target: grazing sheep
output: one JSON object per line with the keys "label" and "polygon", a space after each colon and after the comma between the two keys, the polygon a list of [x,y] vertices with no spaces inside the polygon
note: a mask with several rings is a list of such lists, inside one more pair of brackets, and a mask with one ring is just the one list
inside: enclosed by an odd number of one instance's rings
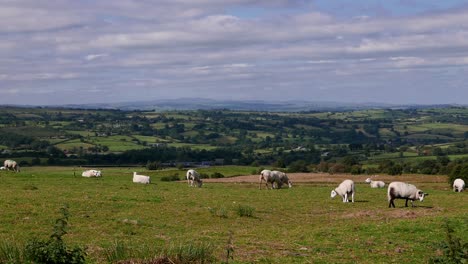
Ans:
{"label": "grazing sheep", "polygon": [[291,182],[286,174],[286,173],[279,171],[272,171],[272,174],[275,175],[278,180],[277,184],[279,189],[281,188],[283,184],[288,184],[289,188],[293,187],[292,186],[292,182]]}
{"label": "grazing sheep", "polygon": [[460,192],[464,191],[465,185],[465,183],[463,179],[458,178],[456,179],[455,180],[453,184],[453,191],[456,192]]}
{"label": "grazing sheep", "polygon": [[370,187],[373,188],[383,188],[385,187],[385,183],[382,181],[372,181],[371,178],[367,178],[365,181],[366,183],[370,183]]}
{"label": "grazing sheep", "polygon": [[136,183],[150,184],[151,180],[150,182],[150,176],[142,175],[138,175],[137,172],[133,172],[133,182]]}
{"label": "grazing sheep", "polygon": [[20,168],[16,161],[12,160],[5,160],[4,162],[4,166],[6,170],[12,170],[16,172],[20,172]]}
{"label": "grazing sheep", "polygon": [[202,181],[198,172],[192,169],[189,169],[186,174],[187,181],[189,186],[193,187],[195,182],[197,183],[197,187],[202,187],[203,181]]}
{"label": "grazing sheep", "polygon": [[84,177],[100,177],[102,176],[101,171],[97,170],[87,170],[82,173],[83,178]]}
{"label": "grazing sheep", "polygon": [[422,202],[424,199],[424,197],[428,195],[428,194],[418,189],[414,185],[402,182],[393,182],[388,185],[388,194],[389,208],[392,208],[391,207],[395,208],[394,200],[397,199],[404,199],[406,200],[405,205],[405,207],[408,207],[408,200],[411,200],[412,207],[414,207],[414,200],[418,200]]}
{"label": "grazing sheep", "polygon": [[355,186],[353,181],[351,180],[344,180],[338,187],[331,191],[331,198],[333,198],[337,195],[340,195],[342,198],[343,202],[349,202],[348,199],[349,195],[351,195],[352,202],[354,203]]}
{"label": "grazing sheep", "polygon": [[268,183],[272,184],[271,185],[271,189],[275,188],[274,187],[274,183],[276,182],[277,184],[279,181],[278,174],[274,174],[272,171],[268,170],[262,170],[259,179],[259,189],[261,189],[262,183],[264,180],[265,182],[266,187],[268,190]]}

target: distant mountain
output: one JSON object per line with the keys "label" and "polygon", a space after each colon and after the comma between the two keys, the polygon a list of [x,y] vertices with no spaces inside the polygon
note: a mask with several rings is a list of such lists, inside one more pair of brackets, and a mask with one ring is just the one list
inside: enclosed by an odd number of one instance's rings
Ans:
{"label": "distant mountain", "polygon": [[72,108],[95,109],[109,109],[132,110],[152,110],[156,111],[179,110],[203,110],[224,109],[244,111],[259,111],[282,112],[315,111],[340,111],[349,110],[372,109],[395,108],[407,108],[408,106],[390,104],[374,103],[347,103],[337,102],[317,101],[313,102],[309,101],[271,101],[249,100],[244,101],[238,100],[220,100],[193,98],[182,98],[180,99],[172,99],[148,101],[142,101],[115,103],[91,104],[83,104],[63,105],[62,107]]}

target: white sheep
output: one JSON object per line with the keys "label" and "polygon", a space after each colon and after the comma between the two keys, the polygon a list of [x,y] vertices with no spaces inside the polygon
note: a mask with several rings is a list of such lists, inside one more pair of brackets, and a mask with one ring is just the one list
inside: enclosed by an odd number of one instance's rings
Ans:
{"label": "white sheep", "polygon": [[20,168],[16,161],[12,160],[5,160],[4,162],[4,166],[6,170],[12,170],[16,172],[20,172]]}
{"label": "white sheep", "polygon": [[293,187],[292,186],[292,182],[291,182],[286,174],[286,173],[279,171],[273,171],[271,172],[274,176],[275,174],[274,179],[278,179],[277,182],[277,187],[280,188],[281,188],[283,184],[288,184],[289,188]]}
{"label": "white sheep", "polygon": [[389,208],[395,208],[394,199],[406,199],[405,207],[408,207],[408,200],[411,200],[412,207],[414,207],[414,200],[418,200],[422,202],[428,194],[423,192],[414,185],[402,182],[393,182],[388,185],[388,193],[387,193],[389,204]]}
{"label": "white sheep", "polygon": [[189,186],[193,187],[195,182],[197,183],[197,187],[202,187],[203,181],[202,181],[200,176],[198,172],[192,169],[189,169],[186,174],[187,181]]}
{"label": "white sheep", "polygon": [[133,182],[136,183],[150,184],[151,180],[150,181],[150,176],[142,175],[138,175],[137,172],[133,172]]}
{"label": "white sheep", "polygon": [[1,165],[0,170],[6,170],[6,169],[3,165],[2,167]]}
{"label": "white sheep", "polygon": [[275,188],[274,187],[274,183],[276,182],[277,184],[279,181],[278,174],[274,174],[271,170],[262,170],[260,174],[259,181],[259,189],[261,189],[262,183],[264,180],[265,182],[266,187],[268,190],[268,183],[272,184],[271,185],[271,189]]}
{"label": "white sheep", "polygon": [[456,192],[460,192],[464,191],[465,185],[465,183],[463,179],[458,178],[456,179],[455,180],[453,184],[453,191]]}
{"label": "white sheep", "polygon": [[348,199],[349,195],[351,195],[351,200],[354,204],[355,186],[353,181],[348,179],[349,180],[344,180],[338,187],[331,191],[331,198],[333,198],[337,195],[340,195],[342,198],[343,202],[349,202]]}
{"label": "white sheep", "polygon": [[370,187],[373,188],[384,188],[385,186],[385,182],[381,181],[374,181],[370,179],[372,178],[368,178],[364,181],[367,183],[370,183]]}
{"label": "white sheep", "polygon": [[87,170],[82,173],[83,178],[84,177],[101,177],[102,175],[101,171],[97,170]]}

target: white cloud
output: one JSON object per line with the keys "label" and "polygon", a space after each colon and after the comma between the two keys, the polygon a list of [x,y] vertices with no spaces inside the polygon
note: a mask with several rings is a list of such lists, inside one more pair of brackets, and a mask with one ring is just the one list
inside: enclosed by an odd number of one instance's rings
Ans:
{"label": "white cloud", "polygon": [[[350,91],[359,87],[371,87],[382,90],[383,95],[391,88],[388,80],[401,79],[400,87],[413,87],[410,77],[434,80],[427,85],[442,86],[449,82],[436,70],[459,66],[461,72],[466,72],[468,48],[468,10],[462,9],[400,17],[339,17],[308,8],[307,1],[269,0],[238,0],[220,1],[216,0],[106,1],[80,1],[60,0],[52,2],[25,0],[8,1],[0,7],[2,41],[0,45],[0,92],[5,87],[14,87],[18,95],[39,86],[44,91],[51,90],[65,98],[78,88],[83,90],[83,97],[87,94],[111,93],[114,89],[134,89],[148,96],[162,94],[175,97],[190,94],[190,89],[196,89],[209,96],[240,96],[241,91],[257,96],[268,88],[272,97],[283,92],[292,97],[302,98],[301,94],[319,91],[328,96],[337,91]],[[258,8],[265,12],[275,10],[264,17],[244,18],[224,11],[233,7]],[[276,12],[284,7],[296,8],[296,12]],[[457,74],[451,77],[462,83],[468,78]],[[127,100],[123,91],[120,100]],[[116,100],[120,94],[116,93],[111,96]],[[373,96],[378,98],[377,91]]]}

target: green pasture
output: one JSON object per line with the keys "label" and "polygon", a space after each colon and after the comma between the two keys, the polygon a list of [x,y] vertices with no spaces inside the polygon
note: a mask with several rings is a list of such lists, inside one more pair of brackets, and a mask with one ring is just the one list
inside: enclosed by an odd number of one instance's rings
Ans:
{"label": "green pasture", "polygon": [[133,135],[133,137],[141,141],[145,141],[149,143],[163,143],[168,142],[168,140],[160,138],[161,137],[151,136]]}
{"label": "green pasture", "polygon": [[133,141],[132,142],[132,137],[126,136],[109,136],[107,137],[92,137],[91,140],[92,143],[97,145],[98,144],[109,147],[109,151],[112,152],[120,152],[130,150],[138,149],[142,149],[146,148],[145,146],[141,145],[138,144]]}
{"label": "green pasture", "polygon": [[82,147],[83,149],[87,149],[90,147],[94,147],[94,145],[92,144],[82,142],[78,139],[72,139],[74,140],[70,140],[62,142],[61,142],[55,145],[58,148],[62,150],[71,150],[75,148],[79,148]]}
{"label": "green pasture", "polygon": [[[64,204],[68,204],[70,213],[68,234],[64,236],[67,244],[86,246],[88,263],[106,263],[104,251],[118,240],[136,249],[162,250],[172,244],[203,242],[211,244],[219,263],[224,260],[228,238],[231,233],[234,252],[232,263],[424,263],[437,253],[436,248],[446,237],[443,225],[447,218],[457,234],[465,243],[468,239],[468,193],[452,193],[447,183],[423,182],[416,185],[431,195],[422,203],[416,202],[416,208],[405,208],[403,200],[397,200],[395,209],[387,208],[386,189],[371,189],[365,184],[356,182],[356,203],[342,203],[339,198],[329,199],[330,192],[337,184],[332,182],[295,184],[292,189],[270,190],[258,190],[257,183],[205,183],[202,188],[190,188],[185,181],[173,182],[159,181],[162,176],[178,173],[182,177],[186,170],[147,171],[142,168],[102,168],[103,178],[84,178],[80,176],[82,169],[75,167],[32,167],[23,169],[21,173],[0,171],[0,205],[1,210],[0,240],[18,243],[24,243],[34,237],[46,239],[52,232],[55,219],[59,217],[59,208]],[[226,175],[247,174],[259,168],[230,166],[199,169],[203,173],[220,172]],[[148,185],[132,183],[132,171],[152,176],[152,183]],[[240,217],[238,208],[249,208],[253,211],[250,217]]]}
{"label": "green pasture", "polygon": [[207,144],[200,144],[182,143],[168,143],[168,146],[180,148],[183,147],[187,147],[192,149],[203,150],[203,149],[208,150],[216,149],[217,148],[216,146],[212,146]]}

